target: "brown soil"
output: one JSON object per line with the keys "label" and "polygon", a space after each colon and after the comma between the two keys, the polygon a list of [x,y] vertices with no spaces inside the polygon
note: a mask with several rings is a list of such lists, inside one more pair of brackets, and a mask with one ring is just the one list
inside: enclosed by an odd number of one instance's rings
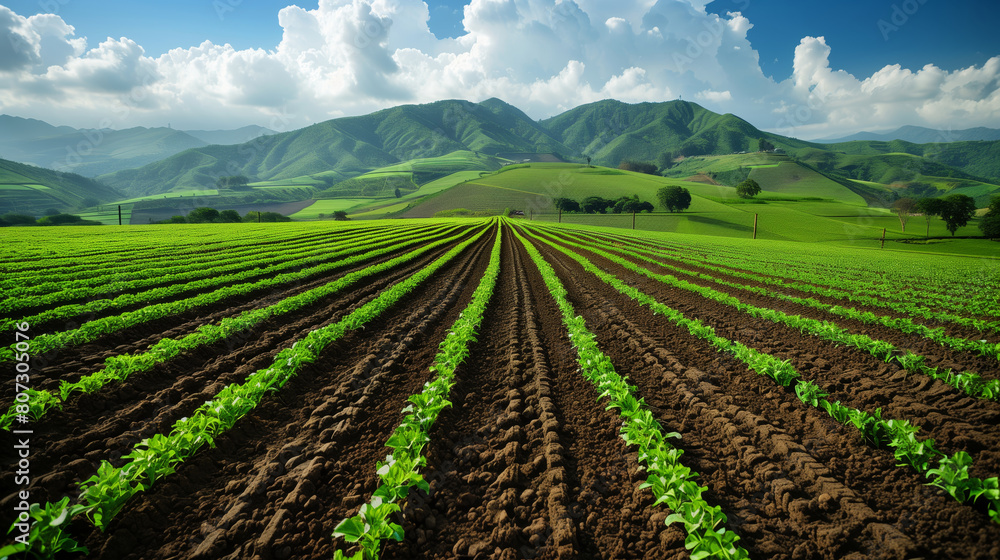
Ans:
{"label": "brown soil", "polygon": [[[556,306],[524,248],[505,229],[499,282],[467,361],[458,368],[452,403],[439,417],[426,450],[429,492],[414,491],[396,520],[405,528],[405,540],[385,546],[383,558],[470,559],[687,558],[682,527],[664,525],[668,510],[653,506],[635,455],[619,438],[620,419],[598,402],[594,388],[581,374]],[[890,450],[876,448],[784,389],[624,296],[545,243],[535,243],[568,289],[569,298],[621,375],[627,375],[666,430],[679,432],[684,463],[698,472],[709,502],[720,505],[752,558],[792,559],[999,558],[1000,529],[980,508],[959,504],[895,461]],[[493,238],[487,235],[365,329],[351,332],[219,438],[149,490],[134,496],[103,534],[79,519],[69,529],[91,549],[90,557],[109,560],[212,559],[329,559],[345,541],[331,537],[334,526],[369,500],[379,481],[374,472],[408,397],[422,388],[439,344],[470,299],[486,267]],[[140,439],[162,431],[227,385],[272,362],[275,354],[314,329],[335,321],[439,255],[445,249],[234,339],[186,355],[91,396],[74,399],[33,427],[32,501],[75,495],[76,483],[92,475],[101,459],[117,463]],[[719,334],[793,362],[803,377],[817,382],[845,404],[913,421],[947,454],[966,449],[975,459],[974,476],[988,477],[1000,473],[1000,404],[967,398],[948,386],[912,375],[849,348],[837,347],[639,276],[589,253],[591,261],[668,305],[714,326]],[[180,336],[205,323],[266,302],[257,295],[131,331],[119,341],[104,340],[67,351],[45,369],[51,380],[94,371],[107,356],[139,349],[166,336]],[[938,363],[982,368],[984,376],[1000,374],[969,355],[916,345]],[[274,293],[283,298],[347,273],[343,272]],[[15,458],[8,445],[0,454],[4,470],[12,471]],[[773,299],[756,297],[751,304],[778,307]],[[12,509],[13,494],[0,499],[0,508]]]}

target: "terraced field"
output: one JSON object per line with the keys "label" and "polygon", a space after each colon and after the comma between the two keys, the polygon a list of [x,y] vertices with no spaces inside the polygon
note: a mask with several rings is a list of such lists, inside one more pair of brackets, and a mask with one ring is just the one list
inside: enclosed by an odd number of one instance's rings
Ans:
{"label": "terraced field", "polygon": [[[581,228],[496,219],[468,221],[277,224],[220,231],[218,225],[177,229],[176,239],[108,237],[102,249],[91,249],[95,239],[68,227],[64,239],[4,248],[3,354],[11,378],[0,402],[4,428],[30,440],[30,480],[4,493],[0,505],[14,523],[1,557],[29,542],[36,557],[80,557],[112,559],[203,558],[748,558],[1000,558],[1000,305],[996,261],[923,255],[874,260],[808,250],[773,251],[770,245],[709,243],[696,236],[616,234]],[[5,445],[0,460],[12,479],[23,457],[14,445]],[[14,522],[22,500],[34,504],[30,531]]]}

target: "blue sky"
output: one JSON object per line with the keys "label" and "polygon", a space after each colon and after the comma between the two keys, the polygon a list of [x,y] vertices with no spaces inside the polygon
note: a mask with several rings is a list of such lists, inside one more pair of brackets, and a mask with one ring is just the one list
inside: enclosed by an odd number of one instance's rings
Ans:
{"label": "blue sky", "polygon": [[467,0],[367,0],[279,1],[265,0],[177,0],[170,2],[111,0],[0,0],[0,34],[28,49],[0,51],[0,112],[78,126],[109,120],[113,127],[185,122],[190,127],[232,127],[278,120],[290,127],[399,104],[460,97],[476,101],[492,96],[504,98],[539,119],[583,103],[611,96],[628,102],[690,99],[718,112],[734,112],[763,128],[806,138],[865,129],[885,130],[906,124],[951,128],[1000,124],[1000,34],[990,27],[1000,20],[1000,2],[911,0],[817,2],[782,0],[529,0],[475,0],[463,25]]}
{"label": "blue sky", "polygon": [[[888,64],[898,63],[913,70],[930,63],[949,70],[982,64],[1000,52],[1000,33],[995,29],[1000,20],[1000,1],[946,2],[942,0],[900,1],[843,0],[836,2],[816,2],[797,0],[715,0],[709,3],[706,11],[724,16],[727,12],[740,11],[754,24],[747,37],[760,54],[762,70],[778,80],[791,76],[794,49],[803,36],[824,36],[832,47],[831,64],[856,75],[870,75]],[[144,47],[149,55],[157,56],[172,48],[196,46],[206,39],[218,44],[230,43],[238,49],[254,48],[273,49],[281,40],[282,32],[277,19],[278,11],[293,2],[265,0],[175,0],[168,2],[124,0],[9,0],[3,3],[21,15],[44,13],[51,7],[82,35],[96,41],[108,37],[129,37]],[[469,0],[428,0],[430,30],[439,38],[463,35],[463,8]],[[317,9],[317,0],[294,2],[304,9]],[[879,21],[889,24],[880,28]],[[904,25],[896,26],[905,17]]]}

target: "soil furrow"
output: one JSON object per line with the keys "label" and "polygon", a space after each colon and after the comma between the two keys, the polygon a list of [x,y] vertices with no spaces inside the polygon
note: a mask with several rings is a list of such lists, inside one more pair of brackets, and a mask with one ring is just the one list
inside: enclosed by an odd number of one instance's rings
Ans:
{"label": "soil furrow", "polygon": [[[985,558],[997,551],[991,542],[1000,532],[981,513],[925,486],[922,477],[897,466],[890,451],[870,449],[850,430],[833,422],[823,412],[800,403],[792,393],[754,374],[730,358],[716,354],[713,348],[618,294],[610,295],[609,288],[569,259],[548,247],[540,247],[564,278],[575,306],[579,305],[588,324],[593,324],[599,340],[620,371],[627,371],[649,404],[658,410],[665,427],[683,433],[680,445],[710,490],[709,500],[723,505],[735,530],[752,555],[779,558],[879,558],[908,557],[921,554],[944,558]],[[942,536],[954,519],[961,519],[968,531]],[[936,529],[931,533],[913,530],[914,525]]]}
{"label": "soil furrow", "polygon": [[306,367],[277,394],[266,400],[217,441],[217,448],[203,451],[182,465],[176,474],[130,502],[109,529],[119,538],[105,538],[95,530],[88,541],[96,552],[91,557],[123,559],[192,558],[291,558],[331,558],[333,551],[332,527],[370,496],[377,486],[375,463],[385,455],[384,442],[398,422],[406,397],[418,391],[429,375],[426,369],[452,322],[468,301],[487,264],[490,236],[485,237],[376,320],[347,335],[324,352],[325,361]]}

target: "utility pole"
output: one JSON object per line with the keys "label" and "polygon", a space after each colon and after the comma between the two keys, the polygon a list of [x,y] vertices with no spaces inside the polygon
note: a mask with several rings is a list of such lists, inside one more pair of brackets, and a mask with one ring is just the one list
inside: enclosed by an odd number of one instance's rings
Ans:
{"label": "utility pole", "polygon": [[758,215],[756,212],[754,217],[753,234],[753,239],[756,239],[757,235]]}
{"label": "utility pole", "polygon": [[883,228],[883,231],[881,239],[881,248],[885,249],[884,248],[886,232],[886,228]]}
{"label": "utility pole", "polygon": [[122,218],[121,205],[118,205],[118,218],[119,224],[121,227],[122,223]]}

